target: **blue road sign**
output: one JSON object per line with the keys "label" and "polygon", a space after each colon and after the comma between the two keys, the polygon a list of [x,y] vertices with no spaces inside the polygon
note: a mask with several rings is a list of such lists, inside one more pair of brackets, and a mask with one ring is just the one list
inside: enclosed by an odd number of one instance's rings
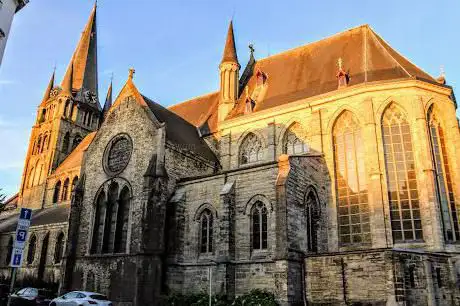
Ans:
{"label": "blue road sign", "polygon": [[12,256],[10,266],[13,267],[20,267],[22,262],[23,250],[21,249],[14,248],[12,254]]}
{"label": "blue road sign", "polygon": [[27,230],[25,230],[19,229],[16,233],[16,241],[21,242],[25,242],[26,240],[27,234]]}
{"label": "blue road sign", "polygon": [[30,209],[25,208],[21,208],[19,219],[21,219],[30,220],[32,215],[32,210]]}

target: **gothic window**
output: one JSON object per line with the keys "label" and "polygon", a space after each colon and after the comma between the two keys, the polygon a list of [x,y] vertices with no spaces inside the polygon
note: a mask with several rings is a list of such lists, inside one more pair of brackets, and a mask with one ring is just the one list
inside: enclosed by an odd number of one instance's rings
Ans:
{"label": "gothic window", "polygon": [[71,189],[70,193],[72,194],[74,191],[78,182],[78,176],[75,176],[73,180],[72,181]]}
{"label": "gothic window", "polygon": [[43,139],[42,150],[41,152],[46,151],[48,148],[48,135],[45,135]]}
{"label": "gothic window", "polygon": [[114,238],[116,223],[117,203],[118,189],[118,183],[113,183],[109,186],[108,197],[108,201],[106,204],[106,211],[104,223],[104,232],[102,244],[102,253],[106,253],[113,252],[113,246]]}
{"label": "gothic window", "polygon": [[318,239],[317,234],[319,223],[319,202],[317,198],[316,192],[314,190],[310,190],[307,195],[305,199],[306,212],[307,236],[308,242],[307,247],[308,251],[313,252],[317,252],[318,250],[317,243],[318,245]]}
{"label": "gothic window", "polygon": [[69,117],[68,116],[69,109],[70,103],[70,101],[68,100],[66,100],[64,109],[64,113],[63,113],[65,118]]}
{"label": "gothic window", "polygon": [[308,145],[301,139],[306,139],[305,131],[300,124],[296,122],[296,123],[292,124],[286,132],[284,136],[283,145],[283,153],[291,155],[307,153],[309,150]]}
{"label": "gothic window", "polygon": [[67,132],[64,137],[63,140],[62,151],[64,154],[68,153],[69,150],[70,136],[69,132]]}
{"label": "gothic window", "polygon": [[115,236],[115,240],[114,253],[123,253],[126,251],[127,237],[128,224],[130,200],[130,193],[128,188],[124,187],[120,194],[118,202],[118,210],[116,216],[117,216]]}
{"label": "gothic window", "polygon": [[43,277],[47,260],[48,256],[47,257],[48,252],[49,236],[49,232],[48,232],[43,239],[42,242],[40,255],[38,269],[37,274],[37,278],[39,279],[43,279]]}
{"label": "gothic window", "polygon": [[9,265],[11,261],[12,254],[13,248],[13,237],[10,236],[7,247],[7,254],[5,262],[6,265]]}
{"label": "gothic window", "polygon": [[63,185],[62,192],[61,200],[64,201],[68,200],[69,186],[69,178],[66,178]]}
{"label": "gothic window", "polygon": [[28,264],[32,264],[34,260],[36,248],[36,244],[37,240],[36,235],[35,237],[34,233],[30,239],[28,247],[27,258],[27,262]]}
{"label": "gothic window", "polygon": [[40,184],[41,183],[44,169],[43,170],[44,166],[41,162],[40,164],[36,166],[35,171],[34,177],[34,181],[33,185],[35,186]]}
{"label": "gothic window", "polygon": [[40,135],[37,140],[36,154],[39,154],[41,152],[42,142],[42,136]]}
{"label": "gothic window", "polygon": [[78,145],[82,140],[81,136],[77,134],[74,138],[72,145],[72,151],[75,147],[79,146]]}
{"label": "gothic window", "polygon": [[57,237],[55,247],[54,258],[54,262],[56,263],[60,263],[63,256],[64,246],[64,233],[61,232]]}
{"label": "gothic window", "polygon": [[252,250],[258,250],[267,249],[267,210],[265,206],[261,201],[257,201],[252,208],[251,213],[251,231],[252,235],[251,236],[251,242]]}
{"label": "gothic window", "polygon": [[441,214],[443,225],[445,240],[451,242],[459,239],[460,237],[457,211],[454,196],[452,182],[445,141],[444,132],[439,120],[431,107],[428,113],[428,120],[431,142],[432,156],[435,172],[435,186],[438,199],[441,209]]}
{"label": "gothic window", "polygon": [[98,253],[99,251],[99,245],[102,240],[104,223],[105,209],[105,195],[104,191],[101,191],[98,196],[97,199],[95,207],[94,223],[93,230],[92,244],[91,249],[91,253]]}
{"label": "gothic window", "polygon": [[211,253],[213,250],[213,217],[211,212],[209,209],[205,209],[202,213],[200,218],[201,234],[200,249],[200,253]]}
{"label": "gothic window", "polygon": [[243,164],[248,164],[256,162],[263,160],[263,151],[262,144],[259,138],[253,133],[249,133],[244,139],[241,144],[240,151],[240,164],[245,165]]}
{"label": "gothic window", "polygon": [[57,203],[59,200],[61,186],[61,182],[59,181],[58,181],[55,186],[54,190],[53,199],[53,203]]}
{"label": "gothic window", "polygon": [[394,242],[402,242],[423,239],[419,205],[419,198],[418,194],[412,142],[409,124],[404,114],[392,103],[386,110],[382,119],[382,129],[387,180],[391,222]]}
{"label": "gothic window", "polygon": [[361,129],[354,115],[350,111],[345,111],[340,115],[335,124],[333,130],[334,158],[335,162],[335,179],[337,196],[339,235],[339,240],[341,244],[371,243],[369,216],[368,195],[365,165],[364,160],[364,143],[361,134]]}
{"label": "gothic window", "polygon": [[35,172],[35,167],[32,167],[29,173],[28,184],[29,187],[32,187],[33,185],[34,178]]}

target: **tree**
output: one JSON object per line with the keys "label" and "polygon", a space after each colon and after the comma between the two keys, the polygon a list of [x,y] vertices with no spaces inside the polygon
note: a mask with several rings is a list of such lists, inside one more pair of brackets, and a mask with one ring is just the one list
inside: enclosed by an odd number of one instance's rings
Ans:
{"label": "tree", "polygon": [[0,187],[0,215],[6,208],[6,195],[2,193],[2,189]]}

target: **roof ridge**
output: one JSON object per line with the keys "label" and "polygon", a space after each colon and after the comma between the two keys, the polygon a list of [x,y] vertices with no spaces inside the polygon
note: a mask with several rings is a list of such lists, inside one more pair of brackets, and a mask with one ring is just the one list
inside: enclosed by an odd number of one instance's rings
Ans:
{"label": "roof ridge", "polygon": [[257,59],[256,63],[257,62],[260,62],[279,56],[292,52],[317,44],[326,40],[332,39],[345,34],[352,31],[355,31],[363,27],[371,28],[368,24],[361,24],[361,25],[353,27],[348,29],[331,35],[312,42],[307,43],[303,45],[286,50],[263,58]]}

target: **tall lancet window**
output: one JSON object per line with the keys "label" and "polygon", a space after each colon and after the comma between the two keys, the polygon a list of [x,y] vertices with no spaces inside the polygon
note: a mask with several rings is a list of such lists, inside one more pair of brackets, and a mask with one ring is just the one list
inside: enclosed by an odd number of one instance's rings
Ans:
{"label": "tall lancet window", "polygon": [[205,209],[202,213],[200,218],[201,224],[201,240],[200,253],[211,253],[213,250],[213,217],[211,212],[209,209]]}
{"label": "tall lancet window", "polygon": [[413,151],[410,127],[405,115],[395,104],[391,104],[384,113],[382,120],[382,129],[386,169],[391,221],[393,237],[394,242],[403,242],[423,239],[420,211]]}
{"label": "tall lancet window", "polygon": [[344,245],[353,244],[370,243],[371,239],[369,217],[369,212],[368,195],[365,165],[364,160],[364,143],[361,134],[360,126],[355,117],[350,111],[344,111],[337,120],[333,129],[334,156],[335,162],[335,174],[338,210],[339,238],[340,243]]}
{"label": "tall lancet window", "polygon": [[260,250],[267,249],[268,245],[267,225],[267,210],[265,206],[261,201],[257,201],[252,208],[251,213],[252,222],[251,223],[251,242],[252,250]]}
{"label": "tall lancet window", "polygon": [[244,139],[241,144],[240,151],[240,164],[247,164],[257,162],[263,160],[263,150],[261,142],[259,138],[253,133],[249,133]]}
{"label": "tall lancet window", "polygon": [[283,149],[284,153],[290,155],[301,154],[305,153],[309,151],[309,147],[305,141],[306,137],[306,133],[300,124],[296,122],[296,123],[292,124],[286,132],[284,138],[283,145],[284,143]]}
{"label": "tall lancet window", "polygon": [[433,112],[433,107],[431,107],[428,113],[428,120],[431,142],[433,161],[435,172],[435,184],[437,196],[440,203],[444,235],[446,241],[451,242],[459,239],[460,236],[457,211],[454,196],[452,182],[445,141],[444,132],[436,113]]}

